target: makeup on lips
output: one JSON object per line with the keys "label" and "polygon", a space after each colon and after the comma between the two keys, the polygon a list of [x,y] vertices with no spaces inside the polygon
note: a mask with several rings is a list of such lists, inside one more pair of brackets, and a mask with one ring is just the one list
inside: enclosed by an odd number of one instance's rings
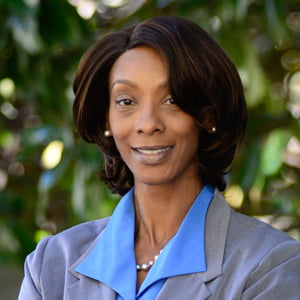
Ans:
{"label": "makeup on lips", "polygon": [[174,147],[175,146],[140,146],[138,147],[133,147],[134,153],[137,158],[139,162],[146,164],[158,164],[164,162],[171,154]]}

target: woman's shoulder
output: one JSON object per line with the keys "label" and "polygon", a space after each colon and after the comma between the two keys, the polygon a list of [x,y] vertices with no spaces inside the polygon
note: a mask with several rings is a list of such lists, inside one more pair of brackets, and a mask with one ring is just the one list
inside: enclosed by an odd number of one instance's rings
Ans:
{"label": "woman's shoulder", "polygon": [[64,260],[65,261],[74,260],[81,255],[90,247],[95,244],[101,235],[107,224],[109,220],[109,217],[101,219],[95,220],[79,224],[65,230],[57,234],[45,237],[38,244],[35,250],[28,256],[28,260],[32,259],[37,260],[41,259],[46,260],[49,258],[54,259],[57,257],[58,261]]}
{"label": "woman's shoulder", "polygon": [[244,239],[249,241],[249,237],[254,243],[256,240],[260,240],[262,244],[265,242],[269,245],[273,244],[277,244],[281,242],[288,241],[293,241],[294,239],[286,233],[273,227],[273,226],[255,217],[249,216],[239,213],[235,211],[232,211],[230,221],[229,228],[232,236],[239,238],[242,242]]}
{"label": "woman's shoulder", "polygon": [[60,241],[69,241],[72,243],[79,243],[83,241],[83,240],[87,241],[91,239],[92,240],[94,240],[105,228],[110,218],[111,217],[107,217],[105,218],[99,219],[82,223],[69,228],[53,236],[52,235],[52,239]]}
{"label": "woman's shoulder", "polygon": [[223,219],[225,217],[227,221],[222,223],[221,225],[226,227],[226,245],[230,252],[234,246],[238,249],[242,246],[247,244],[247,250],[253,246],[253,248],[269,249],[281,242],[292,241],[297,243],[292,237],[255,217],[242,214],[230,208],[225,198],[221,193],[217,192],[214,200],[212,203],[212,210],[214,211],[211,215],[214,221],[210,223],[211,228],[215,226],[216,217]]}
{"label": "woman's shoulder", "polygon": [[271,256],[274,263],[281,263],[281,260],[297,256],[299,259],[300,251],[300,242],[296,240],[287,234],[256,218],[248,216],[232,211],[227,235],[227,239],[225,256],[229,258],[237,254],[249,264],[252,260],[253,263],[262,263],[267,257]]}

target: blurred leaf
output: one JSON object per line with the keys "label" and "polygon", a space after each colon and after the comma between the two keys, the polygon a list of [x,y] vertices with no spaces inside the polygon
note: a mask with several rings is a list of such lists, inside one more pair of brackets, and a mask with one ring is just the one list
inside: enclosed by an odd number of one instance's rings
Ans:
{"label": "blurred leaf", "polygon": [[8,24],[11,28],[15,41],[27,52],[32,54],[38,52],[41,48],[41,42],[40,38],[38,34],[38,27],[36,21],[33,17],[32,15],[27,15],[22,17],[22,19],[18,18],[17,16],[13,16],[8,20]]}
{"label": "blurred leaf", "polygon": [[291,135],[289,132],[281,130],[276,130],[271,132],[266,141],[264,145],[262,150],[260,167],[261,173],[267,176],[272,176],[278,173],[283,163],[283,152]]}

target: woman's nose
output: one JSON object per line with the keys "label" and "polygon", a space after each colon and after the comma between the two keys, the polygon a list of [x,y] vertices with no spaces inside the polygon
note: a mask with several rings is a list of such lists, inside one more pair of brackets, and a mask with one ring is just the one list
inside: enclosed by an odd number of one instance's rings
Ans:
{"label": "woman's nose", "polygon": [[147,106],[143,107],[139,110],[138,115],[135,126],[136,126],[136,131],[138,134],[151,135],[155,134],[156,133],[163,132],[165,128],[162,115],[159,111],[159,109],[155,107],[150,106]]}

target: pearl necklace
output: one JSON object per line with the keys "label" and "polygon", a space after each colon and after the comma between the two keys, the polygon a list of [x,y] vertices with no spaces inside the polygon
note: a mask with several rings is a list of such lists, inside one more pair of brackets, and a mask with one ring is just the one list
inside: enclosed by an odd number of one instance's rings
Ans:
{"label": "pearl necklace", "polygon": [[164,250],[160,250],[160,253],[154,257],[154,259],[149,261],[148,263],[138,264],[136,265],[137,271],[148,271],[152,266],[158,258],[159,256],[163,251]]}

